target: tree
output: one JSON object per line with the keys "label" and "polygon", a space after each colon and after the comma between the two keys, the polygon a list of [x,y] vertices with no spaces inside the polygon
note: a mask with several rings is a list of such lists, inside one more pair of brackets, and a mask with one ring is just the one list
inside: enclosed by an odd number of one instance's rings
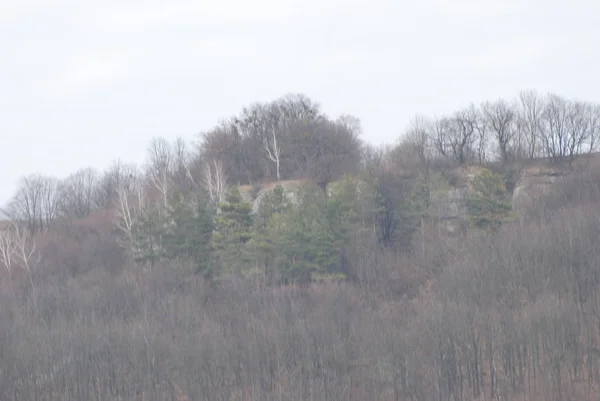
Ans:
{"label": "tree", "polygon": [[511,106],[512,105],[501,99],[494,102],[485,102],[482,106],[483,112],[489,126],[494,134],[497,144],[501,161],[505,163],[513,157],[513,151],[514,141],[517,131],[517,114]]}
{"label": "tree", "polygon": [[440,159],[448,160],[451,156],[451,151],[449,137],[451,129],[451,120],[447,117],[440,118],[436,118],[433,120],[432,127],[431,139],[433,143],[435,149]]}
{"label": "tree", "polygon": [[282,179],[281,178],[280,168],[281,158],[281,147],[278,143],[277,138],[277,133],[276,129],[272,128],[270,132],[270,138],[268,134],[263,137],[263,146],[266,152],[269,159],[276,164],[276,175],[278,180]]}
{"label": "tree", "polygon": [[228,188],[227,180],[227,176],[220,160],[214,159],[211,161],[206,161],[204,165],[204,175],[203,184],[205,189],[208,193],[209,197],[213,204],[217,205],[223,201]]}
{"label": "tree", "polygon": [[268,193],[261,199],[258,210],[258,216],[263,222],[267,222],[274,214],[282,214],[288,211],[292,206],[292,204],[288,198],[283,187],[281,185],[277,185],[273,190]]}
{"label": "tree", "polygon": [[540,137],[546,155],[554,161],[561,161],[565,160],[571,163],[576,155],[593,150],[595,146],[596,128],[596,117],[592,106],[587,103],[569,100],[554,94],[550,94],[547,99],[546,106],[542,115],[543,128]]}
{"label": "tree", "polygon": [[281,225],[283,222],[282,216],[286,215],[294,206],[286,194],[284,189],[281,185],[277,185],[274,189],[263,196],[259,203],[257,214],[254,220],[254,225],[253,236],[250,244],[254,257],[255,262],[263,270],[265,278],[270,282],[276,281],[274,261],[280,251],[275,244],[278,234],[283,228]]}
{"label": "tree", "polygon": [[326,278],[334,274],[342,273],[342,262],[341,258],[344,241],[340,203],[333,201],[328,201],[324,193],[313,187],[307,187],[299,195],[299,205],[290,207],[285,213],[276,213],[269,219],[266,229],[266,240],[275,268],[284,283],[307,283],[320,278]]}
{"label": "tree", "polygon": [[31,234],[30,229],[26,224],[24,225],[18,221],[13,220],[6,225],[0,228],[0,263],[2,263],[9,273],[12,271],[13,266],[18,266],[24,269],[27,273],[34,297],[34,307],[37,303],[36,286],[33,277],[34,271],[41,260],[40,254],[37,249],[34,234]]}
{"label": "tree", "polygon": [[62,216],[69,218],[82,218],[88,216],[91,212],[95,210],[94,197],[99,179],[99,174],[94,168],[84,168],[70,175],[60,183],[60,211]]}
{"label": "tree", "polygon": [[545,105],[544,99],[534,90],[527,90],[520,93],[516,104],[518,132],[517,143],[517,152],[527,158],[531,159],[538,156],[540,152],[538,147],[542,128],[542,116]]}
{"label": "tree", "polygon": [[134,228],[138,221],[145,213],[149,206],[146,195],[144,183],[139,171],[137,174],[133,173],[125,180],[121,183],[117,189],[117,210],[115,223],[117,227],[125,237],[124,245],[129,248],[133,255],[136,253],[134,242]]}
{"label": "tree", "polygon": [[479,228],[490,228],[495,231],[500,225],[513,219],[512,206],[506,190],[503,177],[486,169],[477,175],[472,182],[472,192],[468,200],[468,204],[469,214],[474,225]]}
{"label": "tree", "polygon": [[223,175],[227,177],[230,182],[240,185],[260,176],[256,171],[253,172],[248,169],[248,161],[254,162],[258,159],[262,159],[262,154],[254,153],[256,146],[262,152],[260,145],[252,144],[252,146],[246,146],[248,141],[240,133],[234,119],[232,121],[226,120],[219,123],[216,127],[209,131],[201,134],[201,159],[206,163],[214,164],[215,160],[220,163],[223,171]]}
{"label": "tree", "polygon": [[159,210],[159,206],[151,206],[143,211],[133,222],[131,230],[132,243],[131,244],[132,255],[135,262],[144,264],[149,263],[152,269],[158,261],[167,256],[164,246],[164,240],[167,223],[166,217],[163,212]]}
{"label": "tree", "polygon": [[206,203],[201,198],[196,202],[186,202],[180,193],[175,193],[170,201],[167,216],[167,223],[162,242],[165,250],[165,257],[169,259],[180,258],[193,261],[197,272],[208,278],[212,277],[213,273],[211,263],[211,241],[213,230],[213,216]]}
{"label": "tree", "polygon": [[252,205],[244,201],[237,187],[230,187],[225,196],[224,201],[219,204],[219,210],[216,217],[216,225],[213,240],[214,247],[217,253],[220,268],[218,274],[226,274],[239,273],[243,272],[245,264],[249,262],[248,248],[246,245],[252,237],[253,216],[252,215]]}
{"label": "tree", "polygon": [[199,177],[195,175],[196,171],[193,171],[194,163],[194,156],[184,139],[179,136],[172,144],[173,161],[172,166],[172,176],[173,182],[178,191],[180,191],[182,195],[187,196],[195,192],[199,189]]}
{"label": "tree", "polygon": [[17,245],[13,231],[11,225],[8,225],[0,227],[0,260],[9,273],[10,272],[16,257],[17,249]]}
{"label": "tree", "polygon": [[380,169],[372,171],[365,177],[370,197],[370,213],[374,231],[380,244],[387,249],[399,244],[407,245],[412,237],[414,213],[413,206],[409,203],[414,191],[414,180],[384,166]]}
{"label": "tree", "polygon": [[478,112],[472,105],[470,108],[456,112],[450,120],[448,140],[450,148],[455,160],[460,164],[464,164],[474,156],[474,145],[477,139],[477,134],[481,124]]}
{"label": "tree", "polygon": [[26,224],[27,228],[32,234],[45,229],[58,217],[59,207],[58,180],[52,177],[45,176],[38,174],[34,174],[21,178],[17,193],[13,196],[4,212],[11,220]]}
{"label": "tree", "polygon": [[94,199],[93,203],[95,209],[107,209],[117,206],[119,201],[119,189],[127,182],[131,179],[139,172],[135,165],[126,164],[120,161],[115,161],[102,175],[95,187]]}
{"label": "tree", "polygon": [[428,171],[430,163],[433,158],[433,137],[434,123],[428,119],[422,116],[416,115],[411,120],[408,128],[398,147],[396,148],[396,152],[402,151],[403,164],[408,165],[415,165],[415,162],[406,163],[413,160],[418,161],[418,166],[425,171]]}
{"label": "tree", "polygon": [[164,138],[153,138],[148,150],[147,173],[149,177],[150,181],[159,192],[161,196],[163,208],[168,206],[168,199],[172,184],[172,177],[174,158],[172,147]]}
{"label": "tree", "polygon": [[243,109],[240,118],[236,118],[235,120],[240,132],[248,138],[248,140],[260,143],[266,155],[267,160],[275,164],[277,180],[281,180],[281,150],[282,140],[281,136],[286,133],[284,128],[286,123],[283,110],[277,102],[273,102],[268,104],[255,103],[251,107]]}
{"label": "tree", "polygon": [[340,177],[345,173],[352,173],[357,171],[361,160],[362,145],[360,140],[353,131],[349,131],[344,125],[337,124],[328,120],[323,119],[309,124],[299,123],[292,129],[300,134],[294,137],[294,146],[297,150],[295,158],[297,167],[312,179],[314,183],[324,190],[329,183]]}

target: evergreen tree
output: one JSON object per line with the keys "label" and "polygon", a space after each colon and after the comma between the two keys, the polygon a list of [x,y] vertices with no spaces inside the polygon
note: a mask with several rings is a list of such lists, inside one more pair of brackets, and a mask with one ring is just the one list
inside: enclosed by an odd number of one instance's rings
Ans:
{"label": "evergreen tree", "polygon": [[287,197],[283,188],[281,185],[277,185],[273,190],[265,194],[259,205],[258,214],[258,221],[263,228],[271,216],[284,213],[290,209],[292,204]]}
{"label": "evergreen tree", "polygon": [[324,193],[313,188],[309,188],[300,195],[299,205],[291,207],[286,213],[273,215],[269,221],[266,232],[266,241],[273,253],[272,258],[275,268],[284,282],[306,283],[320,277],[328,277],[332,274],[340,272],[343,235],[340,203],[333,201],[329,203]]}
{"label": "evergreen tree", "polygon": [[207,277],[212,277],[212,272],[210,266],[211,251],[210,244],[214,226],[212,214],[208,208],[207,204],[202,198],[194,203],[188,202],[177,192],[170,201],[167,218],[169,223],[163,240],[166,256],[170,258],[183,258],[192,261],[196,267],[197,271]]}
{"label": "evergreen tree", "polygon": [[278,254],[271,236],[279,227],[279,223],[283,221],[281,217],[287,213],[292,209],[293,205],[287,197],[283,188],[281,185],[277,185],[272,191],[265,194],[259,205],[254,231],[253,237],[249,243],[252,249],[255,265],[269,282],[276,280],[275,261]]}
{"label": "evergreen tree", "polygon": [[133,225],[132,230],[132,247],[134,260],[139,263],[149,263],[152,268],[164,255],[163,240],[165,224],[163,216],[157,208],[151,208],[141,215]]}
{"label": "evergreen tree", "polygon": [[512,210],[512,205],[507,193],[503,177],[488,170],[484,170],[474,178],[472,182],[472,190],[468,202],[468,207],[469,215],[474,226],[481,228],[488,228],[495,230],[503,223],[513,220],[515,216]]}
{"label": "evergreen tree", "polygon": [[219,206],[219,212],[216,217],[216,231],[213,238],[213,243],[218,259],[220,269],[219,274],[242,273],[246,264],[251,261],[251,256],[248,243],[252,236],[253,221],[252,210],[252,205],[244,201],[237,187],[231,187],[226,194],[225,199]]}

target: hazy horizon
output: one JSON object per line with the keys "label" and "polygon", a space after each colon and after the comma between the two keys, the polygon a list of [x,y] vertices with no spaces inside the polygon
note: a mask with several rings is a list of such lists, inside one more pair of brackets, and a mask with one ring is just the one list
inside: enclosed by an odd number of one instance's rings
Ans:
{"label": "hazy horizon", "polygon": [[595,23],[600,11],[600,4],[590,1],[573,1],[568,9],[559,1],[502,2],[428,0],[410,5],[391,0],[256,1],[251,3],[234,0],[206,3],[187,1],[72,1],[0,0],[0,50],[4,60],[0,66],[0,143],[4,156],[0,161],[0,206],[10,200],[21,177],[36,172],[63,177],[82,167],[106,168],[116,159],[141,164],[152,136],[170,139],[180,136],[191,141],[197,133],[211,129],[221,118],[232,116],[254,101],[269,101],[286,93],[299,92],[320,103],[324,111],[333,117],[346,112],[362,119],[364,140],[373,143],[395,142],[414,114],[443,115],[473,103],[516,96],[520,90],[530,89],[599,102],[600,84],[596,76],[600,58],[592,51],[600,32]]}

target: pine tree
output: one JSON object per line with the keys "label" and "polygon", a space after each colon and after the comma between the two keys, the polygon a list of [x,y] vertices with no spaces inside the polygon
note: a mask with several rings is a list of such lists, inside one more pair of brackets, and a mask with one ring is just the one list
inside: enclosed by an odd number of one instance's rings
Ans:
{"label": "pine tree", "polygon": [[515,216],[512,210],[512,205],[508,197],[503,177],[488,170],[484,170],[473,179],[472,184],[472,192],[468,201],[468,210],[473,225],[479,228],[489,228],[495,231],[503,223],[513,220]]}
{"label": "pine tree", "polygon": [[328,201],[323,192],[311,188],[301,195],[299,205],[291,207],[286,213],[273,215],[267,227],[267,243],[271,245],[274,264],[284,282],[306,283],[319,278],[327,278],[332,275],[340,272],[341,260],[341,252],[344,241],[342,212],[341,203],[334,200]]}
{"label": "pine tree", "polygon": [[139,263],[150,263],[151,268],[165,255],[163,245],[163,241],[165,222],[163,216],[158,209],[153,208],[148,210],[137,219],[132,228],[132,247],[134,260]]}
{"label": "pine tree", "polygon": [[212,213],[209,210],[206,202],[202,199],[195,202],[188,202],[179,194],[175,194],[170,201],[167,217],[168,225],[163,241],[167,257],[172,258],[180,258],[191,260],[194,264],[198,272],[207,277],[213,276],[210,267],[211,249],[210,244],[214,226]]}
{"label": "pine tree", "polygon": [[251,260],[248,243],[252,236],[253,219],[252,212],[252,205],[244,201],[237,187],[231,187],[226,194],[225,199],[219,206],[220,213],[216,215],[216,231],[213,238],[213,244],[217,254],[220,267],[219,274],[243,273],[244,267]]}

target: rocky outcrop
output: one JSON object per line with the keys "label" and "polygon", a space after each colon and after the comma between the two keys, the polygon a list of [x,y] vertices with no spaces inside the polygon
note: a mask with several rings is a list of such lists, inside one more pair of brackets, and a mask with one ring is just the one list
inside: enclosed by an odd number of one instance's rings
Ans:
{"label": "rocky outcrop", "polygon": [[253,213],[257,213],[261,202],[267,194],[271,192],[276,186],[280,185],[283,189],[286,196],[291,202],[297,202],[298,191],[308,182],[305,180],[284,180],[254,187],[248,185],[240,187],[240,192],[244,200],[252,204],[252,209]]}
{"label": "rocky outcrop", "polygon": [[[519,213],[526,213],[538,207],[540,198],[557,192],[560,185],[577,178],[583,180],[589,180],[593,181],[597,179],[597,175],[600,170],[600,153],[594,153],[580,156],[571,163],[553,164],[546,160],[537,160],[519,169],[520,171],[512,196],[512,200],[513,208]],[[583,182],[578,185],[585,185]]]}
{"label": "rocky outcrop", "polygon": [[[558,184],[571,175],[590,171],[595,168],[600,172],[600,156],[595,154],[580,157],[572,165],[554,165],[545,160],[538,160],[530,161],[527,165],[509,166],[516,172],[512,194],[512,202],[514,210],[520,215],[535,207],[540,197],[547,195],[556,190]],[[449,232],[460,232],[467,222],[467,208],[472,179],[486,168],[472,165],[456,168],[447,175],[451,177],[450,188],[437,194],[432,203],[432,211],[439,221],[443,221]],[[283,180],[285,181],[274,182],[255,187],[245,186],[240,187],[240,191],[244,199],[252,204],[253,211],[257,213],[260,203],[264,197],[278,185],[282,186],[288,198],[293,202],[297,201],[298,191],[307,184],[307,180]]]}
{"label": "rocky outcrop", "polygon": [[558,182],[566,177],[570,173],[564,168],[554,167],[546,165],[536,165],[522,170],[514,188],[512,196],[512,202],[514,210],[522,213],[534,208],[540,197],[550,194],[553,190]]}

